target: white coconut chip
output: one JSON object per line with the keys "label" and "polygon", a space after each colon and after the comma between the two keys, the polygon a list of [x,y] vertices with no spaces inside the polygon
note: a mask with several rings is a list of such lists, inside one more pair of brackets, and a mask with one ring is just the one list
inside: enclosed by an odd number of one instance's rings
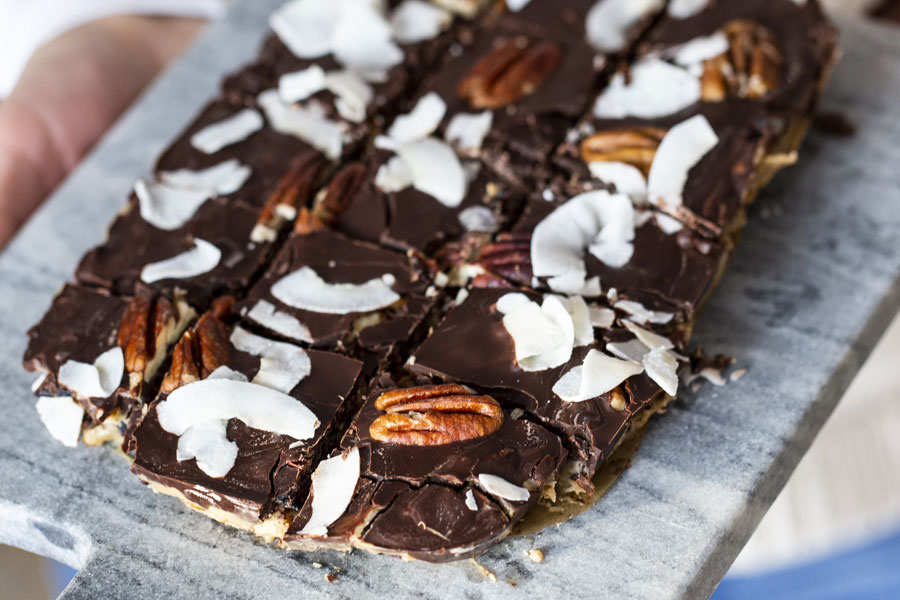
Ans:
{"label": "white coconut chip", "polygon": [[493,120],[493,114],[489,109],[480,113],[457,113],[450,120],[446,128],[444,138],[460,153],[469,156],[476,155],[480,152],[484,140],[491,128]]}
{"label": "white coconut chip", "polygon": [[477,511],[478,507],[477,502],[471,489],[467,489],[465,495],[465,504],[468,509],[472,511]]}
{"label": "white coconut chip", "polygon": [[140,178],[134,185],[134,191],[138,199],[141,217],[148,223],[161,230],[171,231],[180,228],[195,214],[198,208],[208,200],[215,196],[215,191],[211,189],[188,189],[176,187],[163,183],[148,182]]}
{"label": "white coconut chip", "polygon": [[84,409],[72,397],[66,396],[60,397],[41,397],[37,399],[36,409],[40,418],[50,435],[64,445],[70,447],[77,446],[85,413]]}
{"label": "white coconut chip", "polygon": [[496,475],[483,473],[478,475],[478,480],[485,491],[497,497],[514,502],[524,502],[530,499],[530,492],[523,487],[514,484]]}
{"label": "white coconut chip", "polygon": [[279,133],[295,136],[321,151],[328,159],[335,160],[340,156],[347,127],[345,123],[337,122],[327,118],[321,105],[313,100],[303,105],[286,104],[281,100],[278,90],[272,89],[260,93],[257,100],[272,128]]}
{"label": "white coconut chip", "polygon": [[431,39],[449,27],[453,19],[452,15],[442,8],[421,0],[406,0],[395,9],[390,20],[394,39],[402,44],[411,44]]}
{"label": "white coconut chip", "polygon": [[676,19],[686,19],[696,15],[703,11],[708,5],[711,0],[670,0],[668,7],[668,15]]}
{"label": "white coconut chip", "polygon": [[225,379],[235,381],[249,382],[247,376],[225,365],[221,365],[206,377],[206,379]]}
{"label": "white coconut chip", "polygon": [[271,293],[280,301],[295,308],[326,314],[342,314],[371,312],[385,308],[395,303],[402,297],[391,289],[395,281],[393,275],[387,274],[372,279],[362,284],[342,283],[326,283],[311,267],[305,266],[283,277],[272,286]]}
{"label": "white coconut chip", "polygon": [[521,10],[533,0],[506,0],[505,4],[510,12],[517,12]]}
{"label": "white coconut chip", "polygon": [[501,224],[492,210],[485,206],[476,205],[468,207],[459,213],[458,220],[465,230],[470,232],[493,233],[499,230]]}
{"label": "white coconut chip", "polygon": [[636,63],[631,69],[627,81],[624,73],[615,73],[607,87],[596,100],[593,112],[596,117],[602,119],[617,119],[633,116],[641,118],[659,118],[678,112],[700,101],[701,91],[699,79],[684,69],[657,58],[647,58]]}
{"label": "white coconut chip", "polygon": [[643,367],[649,377],[663,389],[669,396],[675,396],[677,391],[678,383],[677,369],[678,365],[677,360],[673,354],[667,350],[661,347],[657,347],[645,354],[642,360]]}
{"label": "white coconut chip", "polygon": [[299,347],[288,343],[274,341],[251,333],[240,327],[236,327],[229,338],[231,343],[237,350],[261,357],[259,370],[251,382],[288,394],[311,372],[311,361],[306,351]]}
{"label": "white coconut chip", "polygon": [[30,389],[34,394],[39,390],[46,380],[50,373],[44,372],[39,375],[33,382],[30,387]]}
{"label": "white coconut chip", "polygon": [[574,346],[578,347],[590,344],[594,341],[593,330],[593,326],[590,319],[590,314],[588,305],[582,297],[577,295],[567,298],[560,298],[564,303],[569,314],[572,320],[574,332]]}
{"label": "white coconut chip", "polygon": [[590,324],[594,327],[605,328],[611,327],[615,321],[615,313],[612,309],[593,305],[588,306]]}
{"label": "white coconut chip", "polygon": [[327,534],[327,528],[342,515],[351,502],[360,475],[360,458],[358,448],[353,448],[345,455],[340,455],[321,461],[312,476],[312,498],[310,518],[299,533],[308,536],[323,536]]}
{"label": "white coconut chip", "polygon": [[446,113],[447,106],[443,99],[435,92],[430,92],[418,100],[411,112],[398,116],[388,130],[386,135],[398,145],[422,140],[428,137],[438,128]]}
{"label": "white coconut chip", "polygon": [[412,187],[431,196],[444,205],[450,208],[457,208],[465,197],[467,185],[466,173],[453,149],[443,141],[432,137],[402,145],[396,148],[397,155],[405,161],[412,175]]}
{"label": "white coconut chip", "polygon": [[585,25],[587,40],[595,49],[608,53],[617,52],[623,49],[629,40],[629,33],[634,26],[644,19],[662,9],[665,4],[665,0],[597,0],[586,16]]}
{"label": "white coconut chip", "polygon": [[387,70],[403,62],[404,53],[392,40],[392,29],[382,11],[380,3],[369,0],[342,0],[344,8],[333,32],[332,41],[332,51],[336,60],[344,66],[361,74],[371,81],[382,81],[386,79]]}
{"label": "white coconut chip", "polygon": [[188,169],[181,169],[173,171],[163,171],[159,173],[159,180],[168,185],[179,188],[198,190],[211,190],[218,195],[226,195],[238,191],[244,184],[252,173],[251,167],[242,164],[236,159],[229,159],[211,167],[197,171]]}
{"label": "white coconut chip", "polygon": [[73,360],[68,360],[60,366],[57,375],[57,380],[59,384],[72,392],[77,396],[83,398],[108,398],[119,388],[124,372],[124,356],[121,348],[117,346],[104,352],[97,357],[92,364],[88,364]]}
{"label": "white coconut chip", "polygon": [[674,349],[674,345],[670,339],[660,335],[641,327],[629,320],[623,320],[622,323],[634,336],[650,350],[660,348],[666,350]]}
{"label": "white coconut chip", "polygon": [[248,108],[242,110],[234,115],[223,120],[205,127],[191,136],[190,141],[193,147],[207,154],[212,154],[227,146],[244,140],[254,133],[262,129],[264,124],[263,117],[254,109]]}
{"label": "white coconut chip", "polygon": [[647,346],[637,339],[632,339],[624,342],[611,342],[606,345],[606,350],[612,355],[625,360],[641,363],[645,354],[649,351]]}
{"label": "white coconut chip", "polygon": [[645,369],[640,363],[611,357],[595,349],[591,349],[580,366],[574,367],[562,376],[553,387],[552,391],[563,400],[567,402],[580,402],[597,397],[614,389],[630,377],[641,373]]}
{"label": "white coconut chip", "polygon": [[299,341],[309,343],[313,342],[312,335],[309,329],[297,319],[286,312],[277,310],[273,304],[265,300],[258,300],[247,314],[246,317],[268,329],[288,338]]}
{"label": "white coconut chip", "polygon": [[238,450],[237,444],[228,440],[225,434],[228,420],[236,417],[251,428],[291,437],[297,440],[312,438],[319,425],[319,419],[301,402],[281,392],[253,383],[222,378],[208,379],[188,384],[177,389],[158,405],[157,412],[160,425],[164,430],[180,437],[176,457],[180,461],[196,458],[198,467],[212,477],[224,477],[233,466]]}
{"label": "white coconut chip", "polygon": [[186,279],[206,273],[216,268],[221,259],[221,251],[214,245],[202,239],[194,238],[195,247],[171,258],[143,266],[141,273],[141,280],[147,283],[168,279]]}
{"label": "white coconut chip", "polygon": [[314,64],[303,70],[284,74],[279,78],[278,89],[281,100],[288,104],[303,101],[326,88],[326,75],[321,66]]}
{"label": "white coconut chip", "polygon": [[614,308],[630,314],[630,320],[636,323],[643,324],[649,323],[660,324],[668,323],[674,318],[674,314],[660,311],[656,311],[649,309],[639,302],[628,300],[619,300],[614,304]]}
{"label": "white coconut chip", "polygon": [[408,164],[400,156],[395,156],[390,158],[387,162],[380,166],[375,178],[375,183],[376,187],[388,193],[400,191],[412,185],[413,181],[413,174]]}
{"label": "white coconut chip", "polygon": [[684,228],[683,224],[674,218],[668,215],[657,213],[655,216],[655,220],[657,225],[661,231],[668,235],[671,235],[680,231]]}
{"label": "white coconut chip", "polygon": [[326,77],[326,88],[336,96],[335,105],[339,115],[346,120],[356,123],[361,123],[366,120],[368,106],[374,97],[374,92],[371,86],[353,70],[342,70],[328,73]]}
{"label": "white coconut chip", "polygon": [[284,4],[270,15],[269,24],[278,37],[297,57],[308,59],[324,56],[332,50],[332,37],[343,10],[343,2],[339,0],[293,0]]}
{"label": "white coconut chip", "polygon": [[617,192],[627,195],[637,205],[645,204],[647,197],[647,182],[645,177],[639,169],[632,165],[616,161],[604,162],[593,161],[588,164],[589,171],[594,178],[615,186]]}
{"label": "white coconut chip", "polygon": [[554,278],[556,290],[582,285],[586,278],[584,253],[586,246],[600,260],[613,267],[621,267],[629,261],[633,253],[634,223],[634,210],[630,199],[623,194],[611,194],[603,190],[596,190],[576,196],[555,210],[537,225],[532,236],[531,255],[534,276]]}
{"label": "white coconut chip", "polygon": [[704,115],[696,115],[672,127],[662,139],[650,169],[648,180],[648,198],[651,203],[660,207],[672,209],[681,206],[683,201],[683,192],[691,169],[711,150],[718,144],[719,138]]}
{"label": "white coconut chip", "polygon": [[666,49],[663,53],[664,57],[683,67],[688,68],[696,77],[703,73],[694,69],[702,67],[702,63],[729,51],[729,44],[728,39],[724,32],[719,31],[707,36],[699,36],[683,44]]}
{"label": "white coconut chip", "polygon": [[520,368],[525,371],[540,371],[560,366],[570,359],[575,340],[575,331],[571,316],[560,298],[555,296],[546,296],[541,306],[518,293],[504,295],[497,303],[497,309],[504,315],[502,322],[514,343],[516,360]]}

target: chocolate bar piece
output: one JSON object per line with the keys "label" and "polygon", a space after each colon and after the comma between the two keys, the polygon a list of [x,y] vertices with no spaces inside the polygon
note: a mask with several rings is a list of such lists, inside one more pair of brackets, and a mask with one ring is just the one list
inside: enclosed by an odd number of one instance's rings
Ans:
{"label": "chocolate bar piece", "polygon": [[82,406],[88,418],[83,440],[92,445],[121,438],[121,430],[131,414],[147,400],[146,386],[152,391],[152,384],[169,351],[195,313],[180,297],[170,298],[159,295],[141,285],[132,298],[121,298],[68,283],[54,299],[53,303],[41,321],[29,330],[29,343],[23,359],[26,369],[43,374],[35,389],[40,395],[71,396]]}
{"label": "chocolate bar piece", "polygon": [[[474,289],[459,306],[453,309],[413,354],[408,369],[417,374],[474,386],[502,400],[504,407],[514,407],[564,438],[572,464],[568,468],[576,487],[589,494],[592,489],[591,478],[639,416],[661,409],[678,388],[677,371],[682,368],[672,352],[674,345],[669,339],[623,319],[629,328],[612,326],[616,317],[609,308],[590,307],[577,297],[570,299],[512,290]],[[587,374],[597,368],[611,378],[593,387]],[[523,339],[519,331],[528,329],[535,339]],[[596,332],[590,321],[603,325]],[[657,381],[665,384],[665,392]]]}
{"label": "chocolate bar piece", "polygon": [[311,350],[257,336],[238,326],[228,327],[221,319],[224,315],[214,311],[205,314],[176,345],[172,365],[163,382],[162,393],[134,432],[136,451],[132,471],[156,491],[168,494],[220,521],[272,538],[281,535],[288,524],[282,510],[305,498],[310,472],[324,451],[334,446],[355,403],[361,363],[333,353]]}
{"label": "chocolate bar piece", "polygon": [[510,529],[541,497],[546,485],[551,489],[566,454],[557,436],[529,420],[516,419],[493,398],[477,394],[464,386],[451,384],[379,389],[370,396],[342,441],[342,452],[321,464],[313,478],[312,493],[283,539],[287,548],[363,548],[370,551],[439,562],[474,556],[509,533]]}
{"label": "chocolate bar piece", "polygon": [[294,234],[285,244],[265,274],[251,289],[244,304],[244,320],[252,326],[262,328],[270,335],[315,347],[386,361],[396,353],[396,345],[405,346],[413,339],[435,301],[428,288],[434,289],[418,261],[406,255],[358,241],[351,241],[337,232],[317,231],[309,234]]}

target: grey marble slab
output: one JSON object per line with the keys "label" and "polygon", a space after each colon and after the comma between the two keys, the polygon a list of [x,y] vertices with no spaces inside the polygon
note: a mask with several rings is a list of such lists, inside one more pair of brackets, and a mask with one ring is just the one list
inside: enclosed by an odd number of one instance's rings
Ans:
{"label": "grey marble slab", "polygon": [[[106,225],[122,204],[134,179],[147,171],[154,157],[213,92],[221,75],[253,55],[274,0],[237,3],[227,20],[212,27],[183,60],[167,72],[28,225],[0,259],[0,541],[57,559],[79,569],[64,598],[297,598],[329,596],[341,598],[490,598],[584,596],[606,598],[702,598],[712,592],[900,305],[900,129],[895,100],[900,97],[900,34],[884,27],[854,21],[842,23],[845,56],[824,99],[825,107],[846,112],[860,126],[857,137],[839,140],[814,131],[804,148],[802,164],[782,174],[761,198],[733,264],[697,330],[696,340],[711,350],[732,354],[750,371],[740,382],[679,399],[664,418],[655,419],[632,465],[598,504],[568,523],[533,536],[510,540],[492,549],[480,562],[497,576],[494,583],[469,563],[436,566],[362,554],[287,553],[193,513],[171,498],[152,494],[127,472],[127,463],[108,449],[63,448],[42,429],[29,392],[30,377],[19,368],[27,327],[39,318],[83,251],[101,239]],[[546,561],[535,565],[524,556],[532,546],[545,551]],[[341,569],[334,584],[324,578],[334,567]]]}

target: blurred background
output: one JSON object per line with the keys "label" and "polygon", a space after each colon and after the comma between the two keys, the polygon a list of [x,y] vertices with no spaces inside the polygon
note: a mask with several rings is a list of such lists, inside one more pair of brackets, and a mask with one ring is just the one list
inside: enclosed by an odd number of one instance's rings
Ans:
{"label": "blurred background", "polygon": [[[862,370],[713,596],[714,600],[786,600],[900,599],[900,434],[900,320],[898,316]],[[14,139],[23,126],[6,97],[41,86],[41,78],[33,75],[55,67],[78,73],[72,48],[92,56],[95,70],[128,59],[128,55],[112,57],[96,53],[97,40],[123,35],[146,35],[151,53],[141,52],[139,67],[127,62],[130,77],[117,83],[117,89],[107,94],[88,126],[69,133],[70,146],[56,157],[55,177],[43,177],[36,190],[32,184],[26,191],[37,200],[0,222],[0,246],[68,171],[166,63],[178,56],[207,20],[219,17],[228,0],[86,0],[75,4],[67,0],[0,0],[0,189],[9,192],[25,178],[3,179],[3,139]],[[70,567],[0,544],[0,597],[21,600],[55,599],[75,573]],[[896,24],[900,36],[900,0],[823,0],[834,13],[862,15]],[[92,97],[79,98],[96,106]],[[66,97],[67,105],[80,101]]]}

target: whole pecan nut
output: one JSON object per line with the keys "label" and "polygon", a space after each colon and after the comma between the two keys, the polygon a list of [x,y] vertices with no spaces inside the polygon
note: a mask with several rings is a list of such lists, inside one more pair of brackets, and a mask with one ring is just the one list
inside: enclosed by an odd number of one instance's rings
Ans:
{"label": "whole pecan nut", "polygon": [[632,127],[596,132],[583,140],[580,149],[582,158],[586,163],[597,162],[622,162],[634,166],[647,176],[659,145],[667,130],[653,127]]}
{"label": "whole pecan nut", "polygon": [[300,210],[309,203],[326,163],[318,153],[311,152],[303,155],[294,161],[289,170],[283,175],[266,201],[258,216],[257,223],[251,233],[251,241],[258,243],[275,241],[281,229],[296,218]]}
{"label": "whole pecan nut", "polygon": [[457,93],[460,98],[467,100],[474,109],[493,109],[507,105],[535,92],[556,69],[562,56],[558,46],[549,42],[531,43],[525,36],[506,41],[499,45],[475,64],[457,88]]}
{"label": "whole pecan nut", "polygon": [[180,387],[207,377],[220,366],[227,364],[230,358],[230,344],[227,328],[223,320],[230,312],[233,300],[229,298],[219,298],[213,305],[209,312],[204,313],[193,327],[185,332],[174,348],[171,365],[161,385],[161,392],[168,394]]}
{"label": "whole pecan nut", "polygon": [[369,428],[369,434],[375,440],[403,445],[427,446],[440,445],[473,439],[491,434],[499,428],[503,420],[503,412],[498,402],[489,396],[477,395],[464,386],[457,384],[443,384],[422,386],[392,390],[381,394],[374,404],[376,408],[386,413],[375,419]]}
{"label": "whole pecan nut", "polygon": [[530,251],[531,233],[500,233],[494,241],[483,246],[479,252],[477,264],[488,272],[520,285],[530,285],[533,275]]}
{"label": "whole pecan nut", "polygon": [[734,20],[726,24],[722,30],[728,38],[729,51],[704,62],[704,69],[701,79],[701,94],[704,101],[711,102],[719,102],[728,98],[761,99],[779,87],[783,58],[773,34],[765,27],[750,20]]}

